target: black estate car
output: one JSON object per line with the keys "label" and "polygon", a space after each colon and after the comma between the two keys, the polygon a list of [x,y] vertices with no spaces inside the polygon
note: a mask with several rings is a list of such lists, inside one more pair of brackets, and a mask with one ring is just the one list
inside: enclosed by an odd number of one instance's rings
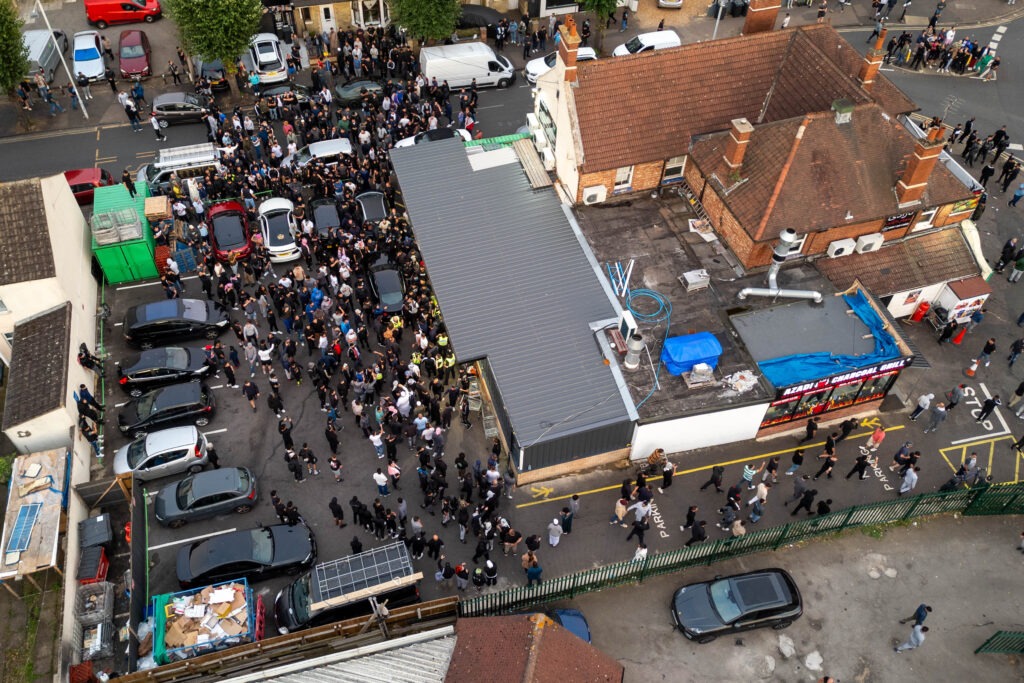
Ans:
{"label": "black estate car", "polygon": [[207,425],[215,412],[215,402],[211,390],[204,383],[186,382],[155,389],[145,393],[125,404],[118,415],[118,425],[121,432],[126,434],[139,435],[155,430],[174,425],[192,424],[201,427]]}
{"label": "black estate car", "polygon": [[766,569],[687,585],[677,590],[672,598],[671,613],[674,623],[687,638],[702,643],[711,642],[719,636],[759,628],[770,627],[777,630],[786,628],[802,615],[802,598],[793,578],[782,569]]}
{"label": "black estate car", "polygon": [[216,339],[222,331],[228,328],[230,322],[228,312],[217,302],[188,298],[163,300],[139,305],[129,309],[125,316],[123,327],[126,342],[133,347],[145,349],[185,339],[201,337]]}
{"label": "black estate car", "polygon": [[250,512],[256,504],[258,497],[255,475],[247,467],[208,470],[190,475],[175,483],[170,484],[159,491],[153,501],[155,519],[162,525],[178,529],[190,521],[204,519],[231,512],[242,514]]}
{"label": "black estate car", "polygon": [[117,364],[118,384],[126,392],[133,397],[138,397],[145,391],[169,384],[200,380],[211,374],[214,368],[206,362],[206,355],[202,347],[164,347],[142,351],[129,357],[123,362]]}
{"label": "black estate car", "polygon": [[191,543],[180,548],[177,559],[177,577],[182,589],[245,577],[251,581],[264,579],[283,574],[293,574],[309,569],[316,561],[316,543],[312,532],[307,526],[280,524],[222,534]]}

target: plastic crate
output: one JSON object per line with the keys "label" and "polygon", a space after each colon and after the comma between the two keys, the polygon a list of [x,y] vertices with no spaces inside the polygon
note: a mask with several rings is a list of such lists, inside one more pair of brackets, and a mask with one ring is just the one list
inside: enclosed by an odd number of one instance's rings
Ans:
{"label": "plastic crate", "polygon": [[83,550],[81,556],[77,579],[82,584],[89,584],[101,582],[106,580],[109,567],[109,562],[106,556],[105,549],[101,546],[94,546]]}
{"label": "plastic crate", "polygon": [[113,616],[114,604],[114,584],[105,581],[80,585],[77,592],[75,612],[78,622],[84,626],[88,626],[111,621]]}
{"label": "plastic crate", "polygon": [[113,657],[113,637],[114,629],[112,623],[101,623],[82,627],[81,654],[82,661],[89,661]]}

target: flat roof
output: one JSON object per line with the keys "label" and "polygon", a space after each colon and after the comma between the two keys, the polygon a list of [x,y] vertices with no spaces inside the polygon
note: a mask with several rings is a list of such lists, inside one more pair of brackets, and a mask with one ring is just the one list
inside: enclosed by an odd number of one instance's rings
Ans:
{"label": "flat roof", "polygon": [[524,447],[588,429],[631,419],[589,324],[613,318],[618,314],[605,293],[552,188],[533,190],[519,162],[473,169],[461,140],[443,140],[390,151],[419,248],[422,254],[459,363],[486,359],[518,443]]}
{"label": "flat roof", "polygon": [[869,329],[852,311],[841,297],[826,295],[821,305],[813,305],[806,301],[796,300],[759,310],[754,310],[731,316],[732,322],[754,360],[758,362],[789,355],[825,352],[849,355],[860,355],[873,352],[875,344]]}
{"label": "flat roof", "polygon": [[59,546],[60,519],[64,504],[63,494],[68,462],[65,449],[54,449],[18,457],[14,460],[0,548],[0,579],[29,575],[56,565]]}

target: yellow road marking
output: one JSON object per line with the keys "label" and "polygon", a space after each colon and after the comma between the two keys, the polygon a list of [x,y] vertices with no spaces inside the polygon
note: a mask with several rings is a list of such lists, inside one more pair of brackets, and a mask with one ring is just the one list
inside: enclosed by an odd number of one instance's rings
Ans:
{"label": "yellow road marking", "polygon": [[[988,444],[988,454],[986,470],[989,476],[993,476],[996,459],[996,444],[1002,442],[1009,441],[1013,442],[1017,439],[1012,435],[1007,434],[960,445],[939,449],[940,454],[954,473],[958,470],[971,449],[984,451],[983,446]],[[999,482],[1002,483],[1016,483],[1020,481],[1020,466],[1021,454],[1015,452],[1014,478],[1012,482]],[[985,452],[978,452],[979,463],[985,463]],[[949,455],[955,455],[954,461],[950,459]]]}
{"label": "yellow road marking", "polygon": [[[709,470],[716,466],[726,466],[760,460],[792,452],[801,446],[793,447],[729,461],[710,464],[703,466],[685,470],[677,470],[675,476],[686,475]],[[519,509],[541,504],[568,499],[575,495],[583,496],[601,493],[621,488],[621,484],[609,486],[552,497],[518,504],[514,507]],[[852,434],[846,440],[870,436],[871,432],[866,432],[862,434]],[[897,431],[905,428],[905,425],[897,425],[884,430],[888,432]],[[806,448],[818,446],[824,447],[824,441],[809,444]]]}

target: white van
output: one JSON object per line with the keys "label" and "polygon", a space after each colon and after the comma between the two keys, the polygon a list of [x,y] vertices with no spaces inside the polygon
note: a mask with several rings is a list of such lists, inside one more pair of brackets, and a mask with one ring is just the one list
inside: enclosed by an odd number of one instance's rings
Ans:
{"label": "white van", "polygon": [[300,169],[315,159],[326,166],[336,165],[340,161],[342,156],[350,156],[353,152],[352,144],[346,137],[315,142],[298,149],[295,154],[284,157],[281,166],[285,168],[294,164],[295,169]]}
{"label": "white van", "polygon": [[[43,67],[48,83],[53,81],[55,71],[60,68],[60,53],[54,43],[48,30],[30,30],[22,32],[23,42],[27,49],[28,53],[29,72],[26,76],[30,79]],[[62,47],[67,50],[67,36],[60,31],[55,31],[58,42],[63,41]]]}
{"label": "white van", "polygon": [[160,150],[157,160],[153,163],[142,164],[137,171],[135,184],[147,184],[153,194],[168,194],[174,178],[183,179],[202,176],[209,170],[220,173],[224,170],[220,163],[220,152],[211,142]]}
{"label": "white van", "polygon": [[613,50],[613,56],[622,56],[649,51],[681,46],[681,39],[674,31],[662,30],[638,35]]}
{"label": "white van", "polygon": [[435,77],[439,83],[446,80],[452,89],[470,86],[475,78],[478,86],[496,86],[500,88],[508,87],[515,81],[516,71],[510,61],[503,56],[496,54],[490,46],[479,42],[457,44],[422,48],[420,52],[421,71],[428,82]]}

